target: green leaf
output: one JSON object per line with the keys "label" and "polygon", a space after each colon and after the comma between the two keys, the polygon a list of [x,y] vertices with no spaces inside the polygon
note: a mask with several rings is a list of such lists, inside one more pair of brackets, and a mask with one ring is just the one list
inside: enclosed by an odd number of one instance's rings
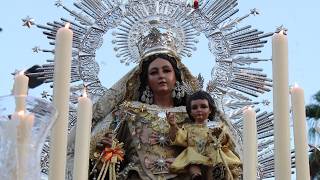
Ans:
{"label": "green leaf", "polygon": [[320,105],[320,91],[318,91],[313,97]]}
{"label": "green leaf", "polygon": [[311,105],[307,105],[306,108],[306,116],[309,118],[319,119],[320,117],[320,105],[316,104],[309,104]]}

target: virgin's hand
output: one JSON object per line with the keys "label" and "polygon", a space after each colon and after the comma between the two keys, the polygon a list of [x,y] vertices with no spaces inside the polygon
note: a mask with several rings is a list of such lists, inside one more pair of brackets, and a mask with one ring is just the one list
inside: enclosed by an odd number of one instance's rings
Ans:
{"label": "virgin's hand", "polygon": [[97,149],[101,150],[101,151],[105,149],[107,147],[111,147],[112,145],[112,132],[107,132],[101,140],[101,141],[97,143]]}

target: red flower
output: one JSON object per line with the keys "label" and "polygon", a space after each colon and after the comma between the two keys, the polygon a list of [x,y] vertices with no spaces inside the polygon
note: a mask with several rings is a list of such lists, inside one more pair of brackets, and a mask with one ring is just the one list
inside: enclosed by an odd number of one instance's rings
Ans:
{"label": "red flower", "polygon": [[194,4],[193,5],[194,9],[198,9],[199,8],[199,4],[198,0],[194,0]]}

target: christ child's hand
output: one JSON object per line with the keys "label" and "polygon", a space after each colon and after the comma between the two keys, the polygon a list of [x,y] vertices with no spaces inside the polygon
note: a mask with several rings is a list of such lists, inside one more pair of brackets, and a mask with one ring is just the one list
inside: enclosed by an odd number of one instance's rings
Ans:
{"label": "christ child's hand", "polygon": [[167,120],[170,126],[176,126],[176,118],[174,114],[175,113],[169,112],[166,113]]}

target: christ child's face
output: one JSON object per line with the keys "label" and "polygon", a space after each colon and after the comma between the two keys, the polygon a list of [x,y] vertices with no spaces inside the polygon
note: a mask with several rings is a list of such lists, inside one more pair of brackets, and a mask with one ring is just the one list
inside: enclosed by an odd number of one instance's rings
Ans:
{"label": "christ child's face", "polygon": [[202,124],[207,120],[211,112],[211,110],[209,106],[208,100],[204,99],[199,99],[195,100],[192,100],[191,103],[191,115],[192,117],[195,121],[195,123]]}

